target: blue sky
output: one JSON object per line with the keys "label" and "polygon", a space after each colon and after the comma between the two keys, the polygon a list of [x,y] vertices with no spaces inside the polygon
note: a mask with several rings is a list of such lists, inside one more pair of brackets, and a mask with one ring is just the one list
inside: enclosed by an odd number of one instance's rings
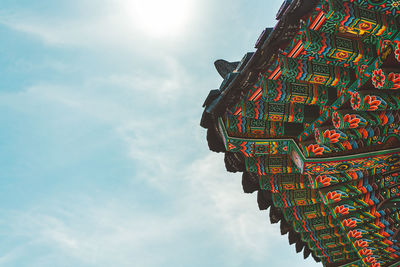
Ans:
{"label": "blue sky", "polygon": [[17,1],[3,0],[0,15],[0,64],[1,68],[0,91],[0,235],[0,266],[267,266],[314,266],[313,259],[303,260],[280,234],[278,225],[270,225],[267,212],[258,211],[255,195],[242,194],[240,175],[226,173],[221,155],[208,151],[204,129],[200,128],[201,106],[210,89],[217,88],[222,80],[212,66],[214,59],[240,60],[245,52],[252,51],[258,36],[265,27],[275,25],[274,17],[282,1],[252,1],[170,0],[168,6],[161,0],[134,1],[130,0],[59,0]]}

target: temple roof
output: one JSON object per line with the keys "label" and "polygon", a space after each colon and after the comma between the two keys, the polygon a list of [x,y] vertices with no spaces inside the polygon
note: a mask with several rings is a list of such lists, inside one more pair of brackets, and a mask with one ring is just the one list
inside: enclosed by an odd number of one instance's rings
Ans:
{"label": "temple roof", "polygon": [[240,62],[216,61],[216,68],[224,79],[218,90],[212,90],[203,105],[205,109],[200,124],[207,129],[207,139],[210,150],[225,153],[225,166],[229,172],[243,172],[242,181],[244,193],[257,192],[257,200],[260,210],[270,209],[270,223],[281,223],[281,235],[288,234],[289,244],[294,244],[297,252],[303,251],[304,257],[311,256],[325,266],[399,266],[400,259],[400,126],[400,2],[393,0],[386,1],[374,0],[285,0],[276,17],[278,21],[274,28],[266,28],[256,42],[255,52],[246,53]]}

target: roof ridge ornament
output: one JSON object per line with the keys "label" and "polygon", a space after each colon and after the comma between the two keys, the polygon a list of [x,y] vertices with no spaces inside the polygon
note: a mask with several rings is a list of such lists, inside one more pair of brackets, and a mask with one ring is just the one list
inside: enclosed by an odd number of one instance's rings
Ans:
{"label": "roof ridge ornament", "polygon": [[222,78],[225,78],[229,73],[234,72],[234,71],[239,64],[241,62],[229,62],[225,60],[221,59],[219,59],[214,62],[214,64],[215,68]]}

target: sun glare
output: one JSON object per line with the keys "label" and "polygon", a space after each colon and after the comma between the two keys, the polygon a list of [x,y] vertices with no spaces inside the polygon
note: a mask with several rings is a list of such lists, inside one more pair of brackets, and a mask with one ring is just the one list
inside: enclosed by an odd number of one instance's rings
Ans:
{"label": "sun glare", "polygon": [[133,19],[135,26],[150,35],[156,37],[172,37],[180,34],[184,29],[192,14],[192,10],[193,4],[191,0],[136,0],[131,7],[133,10]]}

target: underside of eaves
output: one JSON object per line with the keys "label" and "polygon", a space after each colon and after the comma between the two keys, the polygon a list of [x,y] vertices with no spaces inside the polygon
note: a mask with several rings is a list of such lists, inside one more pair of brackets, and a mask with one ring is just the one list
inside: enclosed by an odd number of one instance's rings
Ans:
{"label": "underside of eaves", "polygon": [[224,79],[219,89],[211,90],[203,105],[204,110],[200,125],[207,129],[207,139],[210,150],[225,153],[225,166],[229,172],[242,172],[242,183],[244,192],[249,193],[257,192],[257,199],[260,210],[270,209],[270,223],[280,223],[281,235],[288,235],[290,244],[295,244],[296,252],[303,252],[305,258],[311,256],[325,266],[400,266],[400,31],[400,0],[285,0],[276,17],[278,21],[274,28],[266,28],[256,42],[255,52],[246,53],[241,61],[233,62],[218,59],[215,63],[218,72]]}

